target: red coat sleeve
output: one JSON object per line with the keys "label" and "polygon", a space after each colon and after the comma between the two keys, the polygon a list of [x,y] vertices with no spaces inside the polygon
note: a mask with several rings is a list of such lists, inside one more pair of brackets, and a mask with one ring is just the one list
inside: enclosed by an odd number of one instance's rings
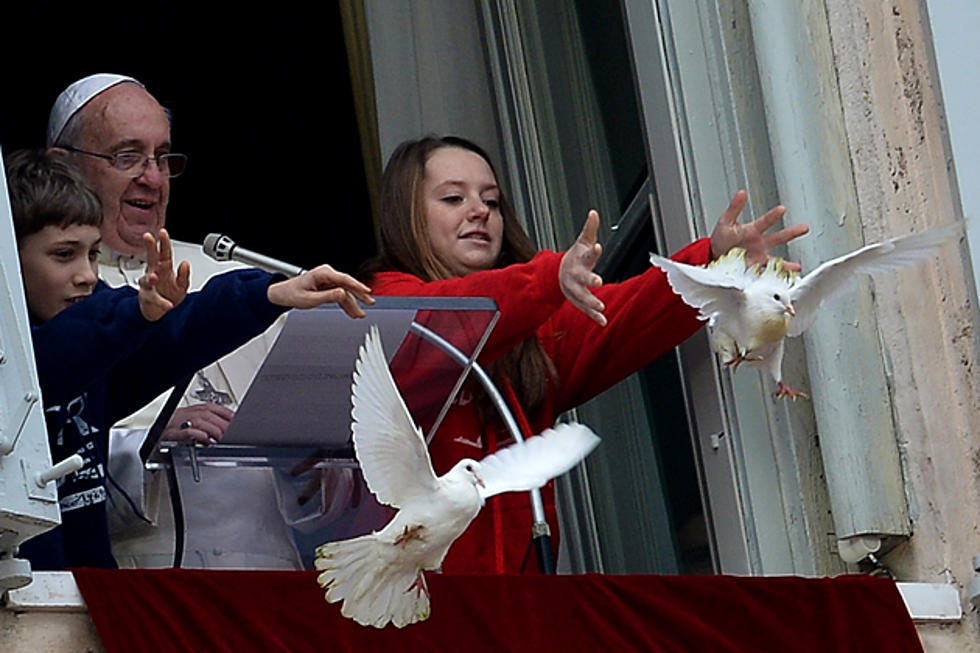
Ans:
{"label": "red coat sleeve", "polygon": [[[604,285],[596,293],[606,305],[607,327],[600,327],[570,304],[563,305],[538,333],[539,339],[555,363],[560,381],[555,408],[560,412],[581,404],[643,367],[687,339],[705,323],[697,318],[697,311],[686,305],[670,287],[663,272],[653,265],[643,273],[621,283]],[[710,240],[701,239],[674,254],[672,259],[701,266],[710,260]]]}
{"label": "red coat sleeve", "polygon": [[483,271],[452,279],[427,282],[413,275],[400,272],[379,272],[369,282],[373,294],[400,296],[484,297],[494,298],[500,312],[500,317],[480,357],[481,364],[489,364],[530,336],[566,302],[558,280],[559,265],[563,254],[544,250],[527,263],[510,265],[505,268]]}

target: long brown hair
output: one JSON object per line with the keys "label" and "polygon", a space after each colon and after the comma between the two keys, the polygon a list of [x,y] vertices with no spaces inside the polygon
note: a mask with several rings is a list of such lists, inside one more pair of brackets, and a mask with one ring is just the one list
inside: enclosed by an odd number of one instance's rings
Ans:
{"label": "long brown hair", "polygon": [[[448,279],[456,276],[436,257],[428,237],[421,190],[427,161],[435,151],[444,148],[457,148],[470,151],[484,159],[496,178],[497,173],[487,153],[472,141],[456,136],[427,136],[421,139],[405,141],[398,146],[389,159],[382,176],[378,256],[362,265],[360,277],[368,279],[379,271],[395,270],[408,273],[427,281]],[[488,367],[488,371],[496,384],[500,385],[504,379],[510,382],[523,408],[533,415],[546,399],[548,378],[557,381],[553,363],[544,351],[537,337],[532,335]],[[501,188],[498,200],[503,223],[503,236],[500,255],[493,268],[499,268],[531,260],[538,250],[518,220],[512,206]],[[481,415],[487,417],[489,404],[481,399]]]}

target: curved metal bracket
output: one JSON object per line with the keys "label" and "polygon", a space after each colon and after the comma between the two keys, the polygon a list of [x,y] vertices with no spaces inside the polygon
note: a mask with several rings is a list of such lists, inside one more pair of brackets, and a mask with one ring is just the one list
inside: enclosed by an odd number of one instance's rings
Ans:
{"label": "curved metal bracket", "polygon": [[[508,405],[484,369],[474,360],[468,357],[452,344],[433,331],[413,321],[409,327],[409,331],[421,337],[443,351],[466,370],[472,370],[487,393],[504,422],[508,430],[520,447],[525,439]],[[551,574],[555,573],[555,564],[550,545],[550,529],[547,523],[539,487],[529,491],[531,500],[534,523],[532,527],[532,534],[537,546],[540,567],[542,572]]]}

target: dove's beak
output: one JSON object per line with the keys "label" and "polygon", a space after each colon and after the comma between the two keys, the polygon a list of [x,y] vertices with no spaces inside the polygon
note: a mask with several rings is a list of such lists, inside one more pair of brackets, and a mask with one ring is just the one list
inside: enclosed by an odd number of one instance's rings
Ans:
{"label": "dove's beak", "polygon": [[486,487],[485,483],[482,478],[479,475],[475,474],[474,475],[479,486],[484,488]]}
{"label": "dove's beak", "polygon": [[794,308],[791,304],[787,304],[786,307],[786,312],[795,317],[796,313]]}

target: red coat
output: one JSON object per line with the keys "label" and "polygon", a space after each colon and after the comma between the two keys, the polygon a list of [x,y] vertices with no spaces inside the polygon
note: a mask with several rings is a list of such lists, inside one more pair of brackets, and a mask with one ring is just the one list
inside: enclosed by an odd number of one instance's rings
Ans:
{"label": "red coat", "polygon": [[[559,414],[594,397],[681,343],[703,325],[696,313],[671,290],[662,271],[654,267],[621,283],[605,285],[594,293],[606,304],[607,327],[602,328],[565,300],[558,282],[558,269],[562,254],[543,250],[529,262],[442,281],[427,282],[403,272],[380,272],[368,282],[375,295],[489,297],[496,301],[501,316],[478,361],[484,367],[535,333],[559,374],[557,387],[552,382],[542,409],[526,417],[534,434],[552,426]],[[492,498],[460,539],[451,548],[442,570],[455,573],[514,573],[536,569],[536,558],[530,547],[531,507],[527,493],[509,493]],[[461,458],[479,459],[511,439],[504,428],[481,427],[474,405],[458,399],[444,419],[430,447],[435,473],[444,474]],[[702,238],[671,257],[697,266],[710,261],[710,242]],[[552,482],[541,489],[556,551],[558,534]],[[524,415],[515,415],[520,423]]]}

